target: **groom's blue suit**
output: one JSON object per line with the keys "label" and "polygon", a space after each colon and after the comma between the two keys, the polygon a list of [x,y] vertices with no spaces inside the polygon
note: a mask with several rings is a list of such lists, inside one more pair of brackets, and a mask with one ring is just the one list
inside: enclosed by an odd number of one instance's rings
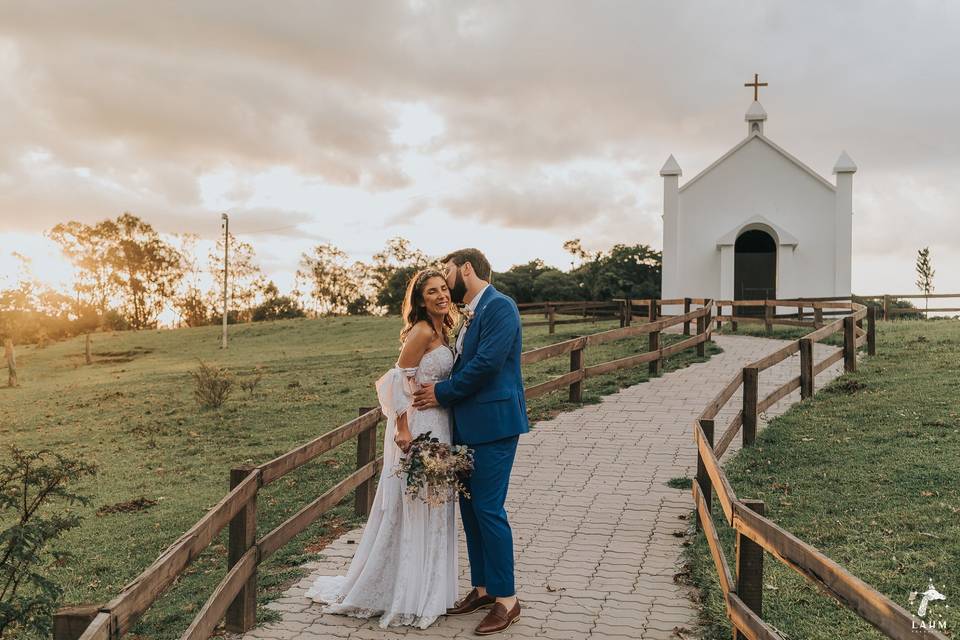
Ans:
{"label": "groom's blue suit", "polygon": [[473,586],[484,586],[493,597],[515,595],[512,533],[504,506],[519,435],[529,431],[521,370],[522,333],[519,312],[513,300],[499,292],[491,285],[483,291],[470,325],[466,328],[461,353],[448,380],[437,383],[434,390],[439,405],[452,408],[454,420],[453,440],[455,444],[465,444],[474,449],[474,471],[465,484],[471,498],[460,498],[461,515],[466,536]]}

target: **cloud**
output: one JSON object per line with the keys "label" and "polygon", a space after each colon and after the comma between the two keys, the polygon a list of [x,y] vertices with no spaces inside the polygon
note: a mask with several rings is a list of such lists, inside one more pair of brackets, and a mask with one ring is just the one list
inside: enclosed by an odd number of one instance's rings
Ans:
{"label": "cloud", "polygon": [[463,194],[442,199],[441,204],[453,215],[473,218],[508,227],[529,229],[564,228],[587,225],[599,218],[626,219],[636,211],[636,197],[628,194],[617,195],[623,188],[603,188],[612,186],[596,180],[579,182],[544,179],[527,184],[500,180],[476,184]]}
{"label": "cloud", "polygon": [[[256,177],[284,167],[306,184],[353,191],[370,197],[325,227],[323,235],[340,244],[352,240],[356,224],[383,225],[383,193],[430,193],[393,208],[387,226],[443,214],[513,229],[579,230],[592,242],[627,240],[623,230],[659,245],[659,165],[672,152],[690,177],[736,143],[746,131],[742,118],[751,94],[742,85],[755,71],[771,83],[760,96],[769,114],[768,135],[826,176],[841,149],[847,149],[861,167],[854,184],[858,219],[856,251],[865,256],[907,243],[900,221],[909,218],[909,243],[957,240],[953,211],[960,202],[960,126],[953,115],[960,109],[959,5],[912,2],[734,2],[711,8],[699,2],[594,2],[452,3],[435,1],[375,3],[227,0],[149,4],[95,0],[81,4],[27,3],[0,5],[0,102],[5,116],[0,122],[0,230],[41,230],[67,218],[94,220],[131,210],[161,227],[210,231],[221,202],[211,202],[202,189],[204,177],[228,170],[236,179],[224,194],[234,211],[249,210],[270,223],[289,220],[299,237],[330,208],[317,192],[281,205]],[[425,140],[403,134],[405,105],[420,105],[437,124]]]}

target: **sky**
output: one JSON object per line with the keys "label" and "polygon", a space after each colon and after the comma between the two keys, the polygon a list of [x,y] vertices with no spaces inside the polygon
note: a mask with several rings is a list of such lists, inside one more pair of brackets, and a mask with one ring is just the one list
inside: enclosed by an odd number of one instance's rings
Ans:
{"label": "sky", "polygon": [[327,240],[363,261],[397,235],[433,256],[466,245],[484,249],[497,271],[537,258],[562,268],[571,266],[562,241],[580,237],[587,249],[605,249],[618,242],[661,246],[662,183],[657,170],[674,153],[688,180],[743,138],[752,91],[742,85],[760,73],[767,136],[832,182],[831,167],[844,148],[860,166],[854,181],[854,291],[862,294],[914,292],[916,249],[930,245],[938,292],[960,291],[960,55],[960,4],[946,1],[750,2],[635,1],[411,2],[225,1],[144,3],[91,1],[82,3],[0,2],[0,286],[17,277],[18,253],[28,257],[35,275],[55,285],[69,280],[69,268],[43,233],[62,220],[93,222],[131,211],[164,233],[197,233],[209,244],[220,230],[220,212],[229,211],[232,231],[254,246],[266,274],[288,288],[302,251]]}

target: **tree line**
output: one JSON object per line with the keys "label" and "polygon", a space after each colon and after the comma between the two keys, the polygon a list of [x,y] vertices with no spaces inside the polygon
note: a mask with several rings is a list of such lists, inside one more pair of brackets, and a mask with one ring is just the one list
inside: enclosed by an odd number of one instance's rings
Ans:
{"label": "tree line", "polygon": [[[58,224],[47,232],[73,267],[75,275],[70,294],[55,290],[27,273],[11,287],[0,290],[0,335],[21,343],[57,339],[97,330],[147,329],[157,327],[163,317],[168,324],[190,327],[221,323],[224,273],[224,237],[220,237],[203,262],[198,251],[199,237],[193,234],[163,236],[138,216],[128,213],[92,224],[74,221]],[[329,243],[320,243],[301,255],[293,288],[285,293],[261,270],[253,245],[229,235],[228,295],[228,322],[235,323],[308,316],[399,314],[407,281],[416,270],[437,264],[437,257],[427,255],[402,238],[394,238],[368,262],[351,260],[343,250]],[[645,245],[617,245],[606,251],[587,252],[578,239],[563,243],[574,262],[569,270],[561,270],[536,259],[493,275],[496,286],[519,302],[601,300],[627,296],[642,297],[659,296],[661,254]]]}

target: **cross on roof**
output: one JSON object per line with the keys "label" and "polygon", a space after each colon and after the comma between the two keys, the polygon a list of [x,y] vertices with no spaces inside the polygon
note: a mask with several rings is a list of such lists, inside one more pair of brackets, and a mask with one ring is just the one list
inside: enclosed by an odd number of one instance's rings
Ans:
{"label": "cross on roof", "polygon": [[758,93],[759,87],[763,86],[764,87],[768,86],[768,83],[764,82],[763,83],[759,82],[758,74],[754,73],[754,81],[751,83],[745,83],[744,86],[747,87],[754,87],[754,101],[758,101]]}

